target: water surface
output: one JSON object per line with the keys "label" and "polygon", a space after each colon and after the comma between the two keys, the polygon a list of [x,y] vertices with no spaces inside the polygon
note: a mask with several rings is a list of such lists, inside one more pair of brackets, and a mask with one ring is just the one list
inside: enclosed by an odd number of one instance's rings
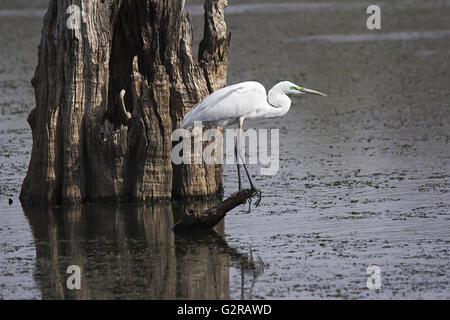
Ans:
{"label": "water surface", "polygon": [[[289,114],[281,119],[245,123],[247,127],[280,128],[280,170],[275,176],[258,176],[257,166],[249,166],[263,195],[262,205],[247,215],[245,206],[232,211],[216,231],[190,235],[175,235],[170,231],[173,224],[187,208],[185,204],[148,205],[91,205],[68,209],[22,208],[18,200],[21,183],[26,173],[32,141],[26,118],[34,103],[33,91],[29,82],[34,71],[42,18],[36,14],[46,1],[2,1],[0,31],[0,296],[5,299],[140,298],[252,298],[256,299],[293,298],[449,299],[450,124],[450,19],[450,1],[406,1],[382,2],[382,30],[366,30],[365,1],[350,1],[344,5],[339,1],[260,1],[230,1],[227,18],[232,37],[229,84],[247,80],[258,80],[268,88],[278,81],[287,79],[328,94],[328,98],[312,97],[295,98]],[[80,265],[84,274],[81,291],[70,291],[65,288],[66,269],[69,264]],[[382,269],[382,290],[368,290],[366,268],[373,263]],[[224,182],[227,195],[237,190],[237,179],[234,166],[225,166]],[[198,1],[187,1],[192,8],[196,43],[201,37],[202,19]],[[27,14],[6,14],[6,10],[18,10]]]}

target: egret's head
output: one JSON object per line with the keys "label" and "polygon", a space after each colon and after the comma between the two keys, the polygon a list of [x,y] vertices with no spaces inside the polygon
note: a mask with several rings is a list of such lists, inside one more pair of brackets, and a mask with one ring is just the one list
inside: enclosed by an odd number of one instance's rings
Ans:
{"label": "egret's head", "polygon": [[322,96],[326,97],[326,94],[322,93],[321,92],[305,88],[288,81],[284,81],[280,83],[280,85],[285,94],[310,94]]}

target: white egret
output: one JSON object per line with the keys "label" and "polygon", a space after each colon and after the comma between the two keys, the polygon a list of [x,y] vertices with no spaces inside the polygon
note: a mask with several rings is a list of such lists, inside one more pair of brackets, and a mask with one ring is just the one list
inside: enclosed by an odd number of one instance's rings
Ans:
{"label": "white egret", "polygon": [[[280,117],[284,115],[289,111],[291,104],[288,94],[310,94],[322,96],[327,96],[320,92],[305,88],[288,81],[282,81],[275,85],[267,94],[264,86],[258,82],[248,81],[225,87],[214,92],[197,104],[185,117],[182,123],[183,128],[188,129],[194,127],[194,122],[201,121],[203,125],[226,126],[238,123],[239,128],[235,148],[235,154],[236,160],[239,157],[243,165],[252,190],[256,190],[246,167],[240,151],[240,137],[245,119],[259,119]],[[237,161],[237,166],[239,189],[242,189],[240,174],[239,161]]]}

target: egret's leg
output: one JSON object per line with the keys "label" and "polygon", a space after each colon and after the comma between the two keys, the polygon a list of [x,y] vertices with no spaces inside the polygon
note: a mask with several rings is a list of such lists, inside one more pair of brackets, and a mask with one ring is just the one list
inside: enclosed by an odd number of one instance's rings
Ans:
{"label": "egret's leg", "polygon": [[235,158],[237,166],[238,180],[238,190],[241,190],[242,188],[241,176],[240,172],[240,168],[238,156],[237,149],[237,141],[235,141]]}
{"label": "egret's leg", "polygon": [[240,151],[240,138],[242,130],[244,120],[244,116],[239,119],[239,126],[237,138],[237,153],[242,162],[242,164],[244,168],[250,184],[251,189],[256,189],[254,186],[247,168],[243,157]]}

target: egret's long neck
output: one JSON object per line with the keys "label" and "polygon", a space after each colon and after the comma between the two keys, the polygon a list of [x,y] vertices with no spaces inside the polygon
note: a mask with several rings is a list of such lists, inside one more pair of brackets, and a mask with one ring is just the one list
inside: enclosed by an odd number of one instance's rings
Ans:
{"label": "egret's long neck", "polygon": [[276,86],[275,85],[268,93],[268,102],[270,105],[270,110],[268,116],[271,117],[280,117],[286,114],[289,110],[291,105],[291,101],[289,97],[284,93]]}

